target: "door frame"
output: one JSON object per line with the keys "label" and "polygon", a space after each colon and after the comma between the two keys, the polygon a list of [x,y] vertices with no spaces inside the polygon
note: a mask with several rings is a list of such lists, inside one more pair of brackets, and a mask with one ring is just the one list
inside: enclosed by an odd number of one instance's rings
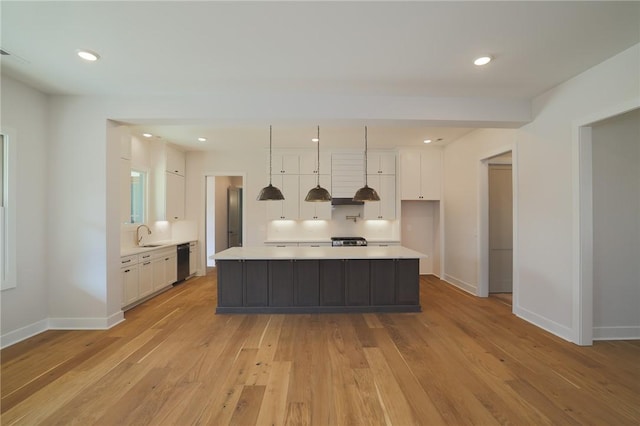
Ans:
{"label": "door frame", "polygon": [[640,96],[627,102],[622,103],[574,121],[572,125],[572,191],[573,195],[572,264],[572,291],[573,297],[572,304],[573,342],[579,345],[588,346],[593,345],[593,181],[592,158],[592,126],[596,123],[625,113],[640,108]]}
{"label": "door frame", "polygon": [[[236,176],[242,178],[242,185],[243,189],[246,188],[247,177],[246,176],[246,172],[224,171],[218,171],[214,172],[205,172],[202,176],[203,187],[202,194],[203,206],[201,219],[202,227],[202,241],[204,241],[204,250],[202,250],[204,261],[203,265],[207,265],[207,239],[208,235],[207,224],[207,193],[208,186],[207,181],[209,177],[213,177],[215,183],[215,177],[230,176],[234,177]],[[246,246],[246,228],[245,230],[246,222],[246,208],[242,208],[242,245]],[[242,190],[242,205],[246,207],[246,192],[248,191]],[[215,226],[214,228],[214,236],[215,234]]]}
{"label": "door frame", "polygon": [[478,286],[475,294],[480,297],[488,297],[489,293],[489,177],[489,160],[494,157],[504,154],[508,152],[512,152],[512,176],[513,198],[513,295],[512,311],[518,305],[519,283],[517,270],[518,260],[518,183],[517,160],[517,144],[499,147],[484,153],[480,158],[479,162],[478,209],[478,236],[477,240],[479,257],[478,261],[477,278]]}

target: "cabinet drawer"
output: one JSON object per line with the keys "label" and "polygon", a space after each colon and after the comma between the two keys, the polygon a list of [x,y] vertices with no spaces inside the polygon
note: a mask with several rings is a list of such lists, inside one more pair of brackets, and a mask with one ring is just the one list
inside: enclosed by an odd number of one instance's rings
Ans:
{"label": "cabinet drawer", "polygon": [[171,246],[171,247],[158,250],[155,250],[149,253],[153,254],[152,255],[152,259],[165,258],[171,256],[175,256],[177,252],[176,253],[176,248],[175,246]]}
{"label": "cabinet drawer", "polygon": [[137,264],[138,262],[138,255],[132,255],[128,256],[125,256],[121,257],[121,266],[124,267]]}

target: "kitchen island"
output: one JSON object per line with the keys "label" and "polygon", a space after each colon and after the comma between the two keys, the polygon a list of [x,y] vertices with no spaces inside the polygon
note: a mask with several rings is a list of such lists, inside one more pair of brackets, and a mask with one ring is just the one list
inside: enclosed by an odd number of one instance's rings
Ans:
{"label": "kitchen island", "polygon": [[337,312],[417,312],[421,310],[419,299],[419,259],[427,256],[402,246],[375,247],[234,247],[215,254],[218,282],[218,300],[217,313],[304,313]]}

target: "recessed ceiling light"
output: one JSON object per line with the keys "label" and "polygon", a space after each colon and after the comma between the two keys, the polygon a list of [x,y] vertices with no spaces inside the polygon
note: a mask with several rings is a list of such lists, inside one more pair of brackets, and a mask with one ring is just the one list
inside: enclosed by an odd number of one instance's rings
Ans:
{"label": "recessed ceiling light", "polygon": [[312,142],[317,142],[320,140],[317,138],[312,138]]}
{"label": "recessed ceiling light", "polygon": [[428,144],[432,142],[432,141],[431,139],[427,139],[423,141],[425,144]]}
{"label": "recessed ceiling light", "polygon": [[88,50],[77,50],[77,55],[81,58],[88,61],[97,61],[100,57],[98,54],[92,51]]}
{"label": "recessed ceiling light", "polygon": [[148,133],[143,133],[143,135],[145,138],[149,138],[153,136],[152,134]]}
{"label": "recessed ceiling light", "polygon": [[482,56],[484,57],[480,57],[474,60],[474,64],[478,66],[482,66],[487,64],[493,59],[489,56]]}
{"label": "recessed ceiling light", "polygon": [[206,142],[207,140],[206,138],[202,137],[198,137],[197,141],[198,140],[200,142]]}

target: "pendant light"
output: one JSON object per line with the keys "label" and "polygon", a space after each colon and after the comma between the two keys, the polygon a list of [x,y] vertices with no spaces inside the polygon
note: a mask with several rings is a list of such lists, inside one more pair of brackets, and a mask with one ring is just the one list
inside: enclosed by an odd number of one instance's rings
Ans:
{"label": "pendant light", "polygon": [[367,135],[367,128],[365,125],[365,160],[364,169],[365,185],[357,191],[354,197],[353,196],[353,201],[358,201],[362,202],[371,201],[380,201],[380,198],[375,189],[368,187],[367,180],[367,152],[368,148]]}
{"label": "pendant light", "polygon": [[331,201],[332,198],[329,192],[325,189],[321,187],[319,182],[320,178],[320,162],[319,147],[320,143],[319,130],[319,125],[317,128],[317,162],[318,166],[317,175],[317,186],[311,189],[306,196],[305,201],[310,202],[326,202]]}
{"label": "pendant light", "polygon": [[261,190],[257,198],[258,201],[277,200],[284,200],[284,197],[280,189],[272,185],[272,126],[270,126],[269,165],[269,179],[270,177],[269,185]]}

